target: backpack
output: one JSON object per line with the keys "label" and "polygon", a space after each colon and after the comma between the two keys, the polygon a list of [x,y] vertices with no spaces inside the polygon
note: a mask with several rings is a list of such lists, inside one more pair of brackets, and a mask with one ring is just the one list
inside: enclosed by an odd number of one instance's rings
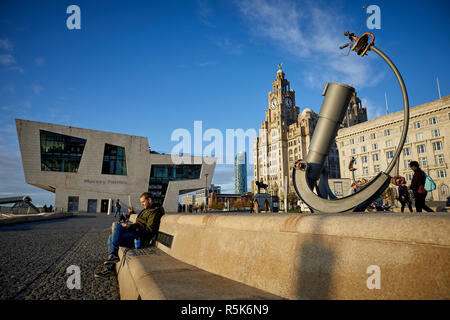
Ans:
{"label": "backpack", "polygon": [[432,191],[436,189],[436,185],[432,178],[429,175],[425,174],[425,183],[424,187],[427,192]]}

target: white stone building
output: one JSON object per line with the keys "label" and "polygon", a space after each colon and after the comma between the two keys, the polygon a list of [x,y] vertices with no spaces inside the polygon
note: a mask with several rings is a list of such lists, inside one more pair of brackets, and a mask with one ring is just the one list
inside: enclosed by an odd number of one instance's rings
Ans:
{"label": "white stone building", "polygon": [[122,210],[126,210],[130,200],[133,207],[140,211],[139,196],[144,192],[150,192],[153,196],[154,201],[162,204],[166,212],[177,212],[179,195],[203,188],[211,183],[215,167],[215,159],[204,159],[203,157],[183,156],[184,162],[180,164],[174,164],[172,155],[150,152],[147,138],[143,137],[113,133],[38,122],[16,119],[16,125],[26,183],[55,193],[55,208],[65,211],[82,212],[107,212],[111,202],[120,199]]}
{"label": "white stone building", "polygon": [[[409,166],[409,162],[413,160],[418,161],[421,167],[436,183],[437,189],[428,195],[428,199],[444,201],[449,195],[450,180],[449,175],[450,145],[448,141],[450,134],[450,95],[443,98],[410,108],[410,119],[407,138],[399,162],[399,174],[406,178],[408,185],[411,181],[413,173]],[[400,139],[403,122],[403,110],[346,128],[339,129],[336,139],[340,160],[340,170],[342,178],[352,178],[351,173],[348,168],[351,158],[355,158],[355,179],[372,179],[377,173],[386,169],[395,152]]]}

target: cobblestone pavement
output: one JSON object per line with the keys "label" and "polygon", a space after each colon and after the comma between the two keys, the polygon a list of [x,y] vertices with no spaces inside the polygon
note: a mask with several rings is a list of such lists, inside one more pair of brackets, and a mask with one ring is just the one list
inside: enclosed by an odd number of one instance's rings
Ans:
{"label": "cobblestone pavement", "polygon": [[[111,229],[111,223],[115,220],[113,216],[93,213],[89,214],[75,214],[71,217],[59,219],[4,226],[0,227],[0,300],[36,300],[47,299],[54,300],[63,299],[86,300],[110,300],[119,299],[119,293],[117,280],[114,276],[107,279],[97,279],[93,277],[94,272],[102,269],[107,255],[106,241]],[[67,273],[67,268],[72,265],[80,266],[81,276],[81,289],[68,289],[66,282],[73,272]]]}

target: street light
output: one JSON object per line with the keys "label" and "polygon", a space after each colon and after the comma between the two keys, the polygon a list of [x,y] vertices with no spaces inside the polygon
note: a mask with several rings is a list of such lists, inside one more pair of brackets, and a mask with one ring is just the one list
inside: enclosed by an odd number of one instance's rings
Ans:
{"label": "street light", "polygon": [[208,175],[209,174],[205,173],[205,212],[207,212],[208,200],[208,195],[207,180]]}

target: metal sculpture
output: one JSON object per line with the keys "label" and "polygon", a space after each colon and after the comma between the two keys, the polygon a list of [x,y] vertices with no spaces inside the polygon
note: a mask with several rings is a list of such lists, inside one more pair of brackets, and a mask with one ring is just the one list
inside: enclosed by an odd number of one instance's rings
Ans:
{"label": "metal sculpture", "polygon": [[379,55],[389,66],[394,73],[399,83],[402,92],[404,111],[404,119],[402,133],[399,144],[391,161],[385,171],[381,172],[356,193],[339,199],[333,194],[329,187],[327,171],[324,164],[334,142],[339,128],[345,116],[349,102],[355,90],[352,86],[334,82],[327,83],[322,94],[325,97],[319,114],[319,118],[312,138],[306,159],[297,161],[292,172],[293,185],[297,194],[304,203],[314,212],[336,213],[343,212],[362,212],[376,199],[380,196],[389,185],[391,178],[391,172],[397,169],[398,162],[407,134],[409,122],[409,104],[407,92],[402,77],[393,62],[379,49],[374,44],[375,36],[370,33],[365,33],[359,37],[347,31],[343,34],[349,38],[350,42],[339,48],[343,49],[351,45],[351,50],[362,56],[367,55],[367,52],[372,51]]}

